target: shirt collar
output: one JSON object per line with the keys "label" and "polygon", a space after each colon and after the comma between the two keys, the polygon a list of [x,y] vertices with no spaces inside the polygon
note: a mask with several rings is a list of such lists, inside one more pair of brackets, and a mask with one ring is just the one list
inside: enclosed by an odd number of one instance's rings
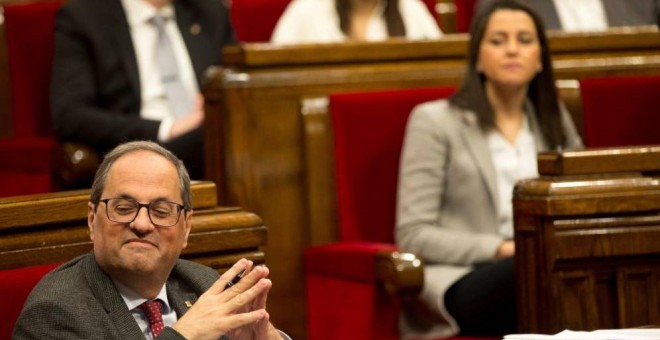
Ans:
{"label": "shirt collar", "polygon": [[[145,302],[149,300],[141,296],[136,292],[126,286],[115,280],[113,281],[129,310],[133,310]],[[156,299],[160,299],[163,303],[165,313],[169,313],[170,309],[169,303],[166,290],[166,285],[164,284],[161,288],[159,293],[156,297]]]}
{"label": "shirt collar", "polygon": [[157,14],[166,18],[175,18],[175,13],[173,4],[171,2],[159,9],[157,9],[145,1],[141,0],[121,0],[127,19],[129,26],[133,27],[146,24],[153,17]]}

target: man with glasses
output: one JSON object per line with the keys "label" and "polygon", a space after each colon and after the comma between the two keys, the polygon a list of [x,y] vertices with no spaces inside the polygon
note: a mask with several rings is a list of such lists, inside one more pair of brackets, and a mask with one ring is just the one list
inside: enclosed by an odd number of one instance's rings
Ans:
{"label": "man with glasses", "polygon": [[[143,336],[148,339],[276,339],[289,338],[271,325],[265,307],[267,295],[271,285],[267,269],[242,258],[220,278],[213,269],[178,258],[186,244],[193,215],[189,176],[182,162],[169,151],[152,142],[131,142],[117,147],[106,155],[95,176],[88,208],[88,224],[94,247],[93,252],[74,259],[45,276],[30,294],[14,330],[14,339],[64,338],[69,339],[137,339]],[[231,280],[243,270],[245,274],[239,283]],[[229,282],[236,284],[226,289]]]}

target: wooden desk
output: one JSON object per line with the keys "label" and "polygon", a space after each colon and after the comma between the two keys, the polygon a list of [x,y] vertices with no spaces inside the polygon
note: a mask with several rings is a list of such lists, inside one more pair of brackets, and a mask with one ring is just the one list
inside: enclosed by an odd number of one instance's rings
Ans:
{"label": "wooden desk", "polygon": [[559,153],[544,153],[539,156],[540,178],[521,182],[516,187],[514,193],[514,212],[519,324],[519,332],[553,334],[564,329],[581,330],[625,328],[660,324],[660,177],[660,146],[644,148],[609,149]]}
{"label": "wooden desk", "polygon": [[[269,300],[273,319],[295,338],[305,338],[304,290],[301,259],[303,248],[308,245],[333,241],[335,233],[334,206],[335,196],[330,157],[325,157],[317,164],[331,174],[315,176],[318,181],[310,181],[305,137],[308,132],[320,139],[321,150],[312,153],[320,157],[330,155],[327,116],[313,117],[300,111],[303,98],[322,96],[334,92],[458,85],[464,73],[467,35],[446,35],[442,41],[410,42],[396,40],[379,43],[350,43],[335,45],[275,46],[264,44],[251,44],[230,48],[225,51],[226,66],[209,71],[209,81],[204,90],[206,101],[206,128],[207,178],[218,183],[222,203],[241,206],[260,215],[269,226],[269,252],[275,260],[269,263],[274,284]],[[592,76],[660,73],[660,34],[657,29],[601,33],[561,35],[551,37],[553,58],[559,79],[577,80]]]}

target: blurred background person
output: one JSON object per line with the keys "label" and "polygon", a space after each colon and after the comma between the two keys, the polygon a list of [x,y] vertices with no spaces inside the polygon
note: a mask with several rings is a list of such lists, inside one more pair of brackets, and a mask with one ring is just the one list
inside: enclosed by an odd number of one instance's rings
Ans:
{"label": "blurred background person", "polygon": [[[658,25],[660,14],[660,0],[543,0],[525,0],[527,4],[535,10],[541,17],[547,29],[553,29],[576,32],[581,31],[602,31],[612,27],[650,25]],[[485,4],[495,0],[480,0],[478,6]]]}
{"label": "blurred background person", "polygon": [[568,113],[559,102],[544,27],[538,15],[518,0],[491,1],[477,13],[471,25],[467,71],[464,81],[456,93],[447,100],[438,100],[421,104],[414,109],[409,119],[403,146],[400,167],[395,238],[402,251],[415,253],[425,260],[424,286],[420,299],[433,316],[433,323],[422,325],[415,323],[421,317],[402,317],[402,335],[451,336],[456,334],[474,336],[498,336],[516,332],[516,319],[512,195],[513,187],[518,180],[537,176],[537,151],[582,147],[582,142]]}
{"label": "blurred background person", "polygon": [[85,143],[102,153],[123,142],[137,139],[157,141],[183,159],[193,178],[201,179],[203,171],[203,135],[201,126],[204,120],[203,101],[199,88],[205,71],[210,66],[221,63],[222,47],[236,40],[227,9],[220,0],[71,0],[63,5],[56,17],[54,58],[51,85],[51,109],[55,132],[61,140]]}
{"label": "blurred background person", "polygon": [[430,39],[437,39],[443,35],[434,18],[421,0],[293,0],[288,6],[278,21],[271,38],[271,43],[284,44],[313,43],[330,43],[350,40],[365,41],[376,41],[385,40],[390,37],[404,37],[411,40]]}

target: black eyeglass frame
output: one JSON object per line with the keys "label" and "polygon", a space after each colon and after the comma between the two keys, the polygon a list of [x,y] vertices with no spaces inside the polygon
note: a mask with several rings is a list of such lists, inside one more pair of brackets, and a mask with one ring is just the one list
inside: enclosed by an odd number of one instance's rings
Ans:
{"label": "black eyeglass frame", "polygon": [[[186,211],[185,206],[181,204],[174,202],[162,200],[146,203],[141,203],[133,199],[129,198],[116,197],[114,198],[108,198],[99,200],[99,203],[105,203],[106,209],[106,215],[109,220],[116,223],[132,223],[138,216],[140,211],[143,207],[147,209],[147,214],[151,223],[157,227],[170,228],[174,226],[179,222],[182,211]],[[130,221],[116,221],[111,218],[108,209],[108,202],[112,200],[116,200],[118,199],[129,201],[134,203],[137,207],[135,214]],[[173,204],[177,207],[176,220],[173,224],[169,225],[165,225],[159,224],[154,222],[151,215],[151,211],[150,207],[157,203],[168,203]]]}

